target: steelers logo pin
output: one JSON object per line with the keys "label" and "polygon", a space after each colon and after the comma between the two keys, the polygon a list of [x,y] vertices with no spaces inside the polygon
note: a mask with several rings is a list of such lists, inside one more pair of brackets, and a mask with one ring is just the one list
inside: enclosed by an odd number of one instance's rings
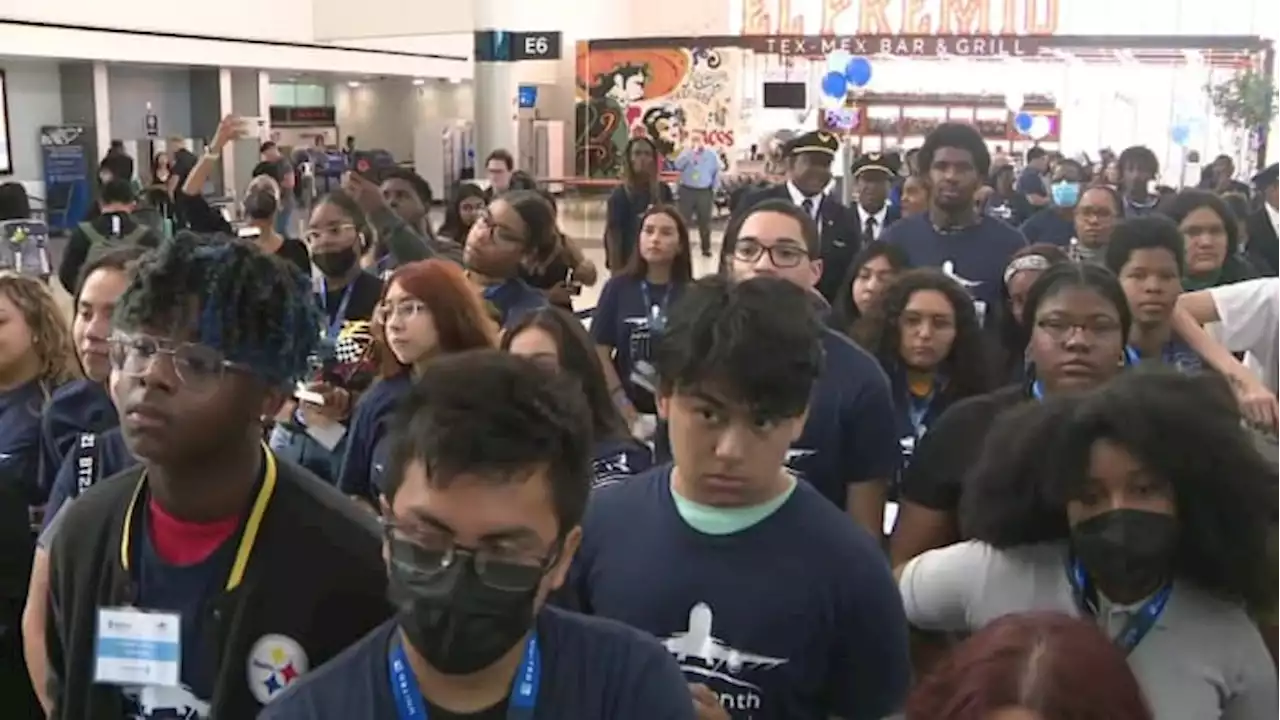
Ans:
{"label": "steelers logo pin", "polygon": [[309,665],[306,653],[298,642],[286,636],[278,634],[267,634],[260,638],[253,646],[249,654],[247,665],[248,685],[253,696],[262,704],[267,704],[308,671]]}

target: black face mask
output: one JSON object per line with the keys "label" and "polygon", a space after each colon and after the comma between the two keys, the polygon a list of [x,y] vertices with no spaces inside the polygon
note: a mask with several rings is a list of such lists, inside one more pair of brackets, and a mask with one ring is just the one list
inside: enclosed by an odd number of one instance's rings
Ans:
{"label": "black face mask", "polygon": [[325,276],[334,278],[345,277],[358,262],[359,256],[354,246],[339,250],[324,252],[311,252],[311,261]]}
{"label": "black face mask", "polygon": [[278,204],[274,194],[267,190],[257,189],[247,194],[243,202],[244,213],[250,218],[257,220],[268,220],[276,213]]}
{"label": "black face mask", "polygon": [[1153,590],[1170,577],[1178,538],[1178,523],[1172,515],[1132,509],[1121,509],[1106,512],[1083,521],[1071,529],[1071,540],[1074,553],[1094,583],[1104,594],[1111,593],[1122,596],[1121,602],[1132,600],[1131,595]]}
{"label": "black face mask", "polygon": [[523,590],[497,589],[482,581],[478,575],[474,557],[463,550],[450,567],[429,574],[423,569],[439,567],[440,554],[426,551],[409,542],[390,537],[389,598],[398,611],[398,622],[411,646],[435,669],[447,675],[468,675],[491,666],[518,644],[532,628],[535,601],[544,571],[542,567],[488,561],[486,573],[514,587],[528,587]]}

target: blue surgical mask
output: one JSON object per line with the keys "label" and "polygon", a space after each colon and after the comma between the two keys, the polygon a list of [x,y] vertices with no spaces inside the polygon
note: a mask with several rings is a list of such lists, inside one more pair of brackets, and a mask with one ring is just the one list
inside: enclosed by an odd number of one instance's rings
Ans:
{"label": "blue surgical mask", "polygon": [[1075,182],[1061,181],[1051,185],[1051,195],[1053,203],[1060,207],[1073,207],[1078,203],[1080,192],[1080,184]]}

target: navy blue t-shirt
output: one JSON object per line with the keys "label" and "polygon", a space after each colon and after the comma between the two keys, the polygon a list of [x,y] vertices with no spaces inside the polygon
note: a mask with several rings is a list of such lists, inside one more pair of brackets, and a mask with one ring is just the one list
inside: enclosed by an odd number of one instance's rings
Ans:
{"label": "navy blue t-shirt", "polygon": [[1002,222],[988,216],[980,216],[978,224],[952,232],[939,232],[926,214],[904,219],[887,228],[880,240],[896,245],[906,252],[911,267],[938,267],[966,288],[975,301],[975,307],[981,320],[989,319],[999,306],[1003,274],[1013,254],[1026,245],[1026,240],[1017,230]]}
{"label": "navy blue t-shirt", "polygon": [[651,414],[656,411],[654,398],[650,392],[635,385],[631,376],[638,361],[651,361],[655,330],[660,330],[665,323],[667,310],[680,294],[680,285],[658,285],[630,276],[617,276],[608,280],[603,288],[591,321],[591,333],[597,345],[613,349],[613,367],[629,400],[638,412]]}
{"label": "navy blue t-shirt", "polygon": [[616,483],[648,470],[653,464],[652,452],[647,446],[631,438],[609,439],[597,442],[593,455],[593,474],[592,487],[596,488]]}
{"label": "navy blue t-shirt", "polygon": [[31,519],[27,507],[40,503],[35,478],[40,460],[39,444],[41,408],[44,403],[44,394],[38,382],[31,382],[0,395],[0,599],[20,602],[24,596],[23,585],[28,583],[34,545],[31,533]]}
{"label": "navy blue t-shirt", "polygon": [[1160,357],[1143,357],[1135,347],[1129,345],[1128,352],[1128,358],[1131,363],[1144,362],[1157,362],[1184,374],[1196,374],[1204,370],[1206,366],[1204,360],[1179,336],[1174,333],[1162,349]]}
{"label": "navy blue t-shirt", "polygon": [[512,326],[526,313],[548,305],[546,296],[519,278],[512,278],[500,284],[485,288],[483,292],[484,299],[495,312],[497,321],[504,329]]}
{"label": "navy blue t-shirt", "polygon": [[53,392],[41,419],[40,443],[41,467],[38,480],[41,499],[48,497],[58,471],[79,435],[83,433],[99,433],[118,425],[117,411],[105,386],[92,381],[82,379],[66,383]]}
{"label": "navy blue t-shirt", "polygon": [[878,541],[804,482],[769,516],[745,530],[725,535],[706,535],[690,527],[678,513],[670,486],[671,466],[662,466],[634,479],[593,491],[583,525],[583,542],[569,575],[568,598],[585,612],[619,620],[658,637],[681,665],[689,682],[706,684],[720,697],[722,706],[734,720],[809,720],[883,718],[898,709],[906,694],[911,674],[906,623],[901,599]]}
{"label": "navy blue t-shirt", "polygon": [[25,498],[21,506],[38,504],[36,495],[40,492],[33,480],[40,461],[40,440],[42,421],[42,411],[46,404],[44,392],[39,383],[34,381],[0,394],[0,479],[8,486],[21,489]]}
{"label": "navy blue t-shirt", "polygon": [[1022,170],[1017,179],[1015,189],[1020,195],[1025,195],[1049,196],[1049,192],[1044,179],[1044,178],[1036,168],[1027,167]]}
{"label": "navy blue t-shirt", "polygon": [[830,329],[824,329],[821,340],[825,355],[825,366],[814,387],[807,420],[801,435],[788,453],[788,467],[800,475],[840,508],[846,508],[848,484],[872,480],[891,480],[896,476],[900,463],[899,441],[895,421],[895,411],[888,379],[877,361],[845,336]]}
{"label": "navy blue t-shirt", "polygon": [[83,433],[77,436],[58,470],[45,510],[45,528],[49,525],[63,505],[80,494],[99,481],[129,469],[138,463],[129,450],[119,428],[115,427],[102,433]]}
{"label": "navy blue t-shirt", "polygon": [[1075,234],[1074,223],[1069,219],[1063,218],[1059,213],[1059,208],[1049,207],[1039,211],[1022,224],[1019,229],[1028,244],[1045,243],[1052,244],[1065,249],[1070,246],[1071,241]]}
{"label": "navy blue t-shirt", "polygon": [[124,693],[125,717],[138,720],[160,720],[166,718],[181,718],[185,720],[211,720],[210,709],[217,669],[215,653],[216,640],[211,633],[213,626],[205,616],[209,609],[206,600],[220,594],[231,570],[239,533],[234,534],[206,559],[193,565],[179,566],[168,564],[159,557],[152,542],[146,500],[139,497],[133,536],[132,553],[133,576],[137,589],[137,606],[149,610],[178,613],[181,620],[181,687],[125,688]]}
{"label": "navy blue t-shirt", "polygon": [[[641,633],[614,622],[546,607],[537,615],[537,630],[543,665],[533,720],[694,720],[693,703],[684,680],[674,662],[659,644]],[[400,720],[391,687],[387,660],[397,628],[394,620],[383,625],[319,669],[308,674],[272,702],[257,717],[264,720]]]}
{"label": "navy blue t-shirt", "polygon": [[388,463],[390,424],[397,401],[407,393],[412,381],[407,372],[397,376],[377,382],[359,398],[353,413],[345,443],[345,450],[338,476],[338,488],[346,495],[376,500],[383,490],[383,482]]}

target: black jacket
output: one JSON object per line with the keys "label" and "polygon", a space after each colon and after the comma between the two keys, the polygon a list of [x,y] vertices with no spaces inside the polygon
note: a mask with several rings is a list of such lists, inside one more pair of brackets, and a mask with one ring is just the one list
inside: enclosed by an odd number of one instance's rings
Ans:
{"label": "black jacket", "polygon": [[[823,273],[815,289],[829,302],[833,302],[839,286],[846,274],[849,265],[861,247],[861,229],[858,223],[856,211],[844,205],[834,196],[828,195],[823,197],[818,209],[819,228],[821,244],[820,256],[823,261]],[[738,216],[758,203],[771,199],[793,200],[787,185],[783,183],[749,194],[741,200],[734,213]]]}
{"label": "black jacket", "polygon": [[1248,243],[1245,251],[1255,268],[1263,276],[1276,277],[1280,272],[1280,240],[1265,208],[1260,208],[1251,214],[1247,220]]}
{"label": "black jacket", "polygon": [[[230,720],[254,718],[262,707],[250,689],[250,657],[256,643],[268,635],[285,636],[303,648],[306,668],[317,668],[392,615],[386,597],[386,575],[379,534],[372,518],[339,492],[296,465],[280,460],[273,489],[267,472],[254,505],[267,496],[241,583],[206,602],[201,625],[217,669],[211,705],[212,717]],[[57,533],[50,551],[50,608],[46,632],[54,719],[122,720],[124,706],[119,688],[94,683],[97,609],[132,605],[136,591],[130,571],[124,566],[124,520],[129,507],[146,508],[146,488],[140,487],[142,467],[135,467],[95,485],[63,509],[65,526],[75,531]],[[254,512],[248,512],[238,542],[246,529],[254,526]]]}

